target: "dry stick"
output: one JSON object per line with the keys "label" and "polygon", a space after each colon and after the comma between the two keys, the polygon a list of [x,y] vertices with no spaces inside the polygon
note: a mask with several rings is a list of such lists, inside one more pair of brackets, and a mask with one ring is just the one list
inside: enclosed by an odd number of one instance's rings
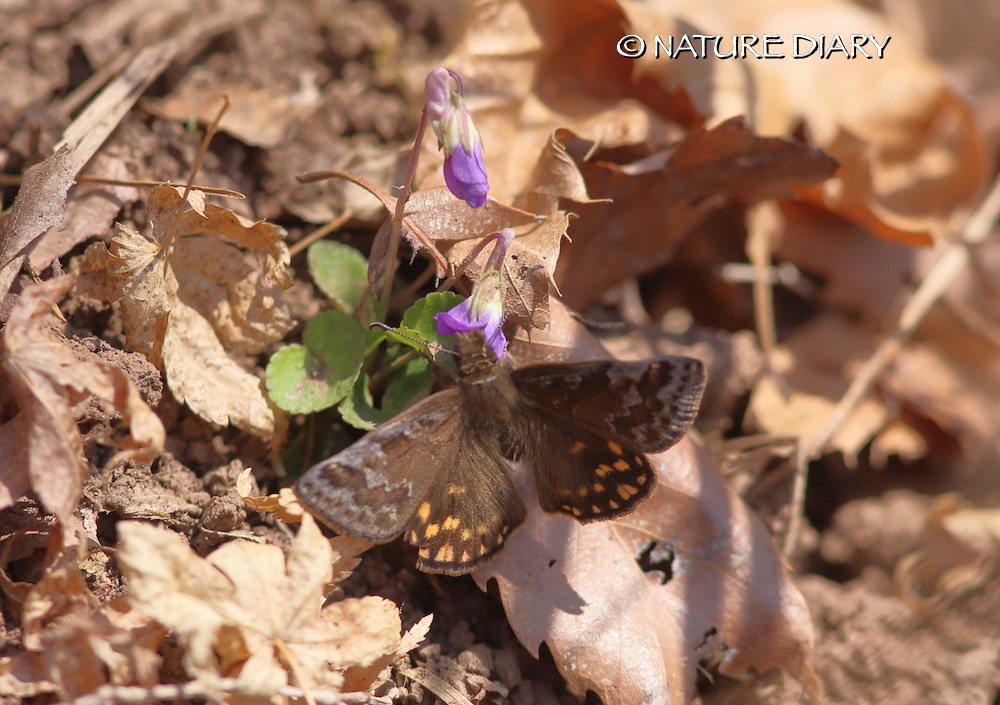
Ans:
{"label": "dry stick", "polygon": [[[83,182],[138,187],[154,187],[166,182],[161,181],[122,179],[112,179],[95,175],[82,175],[77,178],[77,182]],[[246,200],[246,195],[234,190],[220,187],[213,187],[193,184],[191,188],[214,196],[239,200]]]}
{"label": "dry stick", "polygon": [[66,96],[59,105],[59,109],[64,116],[72,115],[76,110],[82,106],[108,82],[118,75],[133,60],[139,51],[135,47],[127,50],[122,50],[106,64],[100,67],[78,87]]}
{"label": "dry stick", "polygon": [[176,218],[180,217],[193,186],[194,181],[202,163],[211,141],[215,135],[222,117],[228,109],[230,104],[228,96],[222,95],[223,102],[213,123],[207,128],[194,159],[187,178],[181,198],[176,207],[174,215],[174,220],[170,227],[166,228],[166,233],[159,250],[162,254],[168,252],[176,233]]}
{"label": "dry stick", "polygon": [[987,196],[969,219],[960,239],[947,244],[916,291],[912,295],[901,313],[895,329],[879,346],[867,361],[824,424],[807,442],[801,442],[795,459],[796,471],[788,528],[784,540],[783,553],[787,559],[794,554],[804,519],[803,513],[806,489],[806,466],[832,438],[867,394],[879,374],[894,358],[930,309],[966,267],[970,260],[970,248],[983,242],[1000,213],[1000,177],[997,178]]}
{"label": "dry stick", "polygon": [[230,101],[227,94],[222,95],[222,103],[213,122],[207,128],[194,159],[185,188],[184,192],[182,196],[182,200],[186,200],[193,187],[194,180],[200,168],[212,140],[216,134],[222,118],[228,110],[230,106]]}
{"label": "dry stick", "polygon": [[293,256],[307,247],[314,242],[324,237],[331,232],[337,229],[353,217],[354,213],[352,209],[348,208],[339,216],[320,227],[293,245],[289,247],[289,255]]}
{"label": "dry stick", "polygon": [[[166,182],[162,181],[126,179],[116,179],[90,174],[86,175],[80,175],[75,178],[77,183],[93,183],[105,185],[139,187],[154,187]],[[246,196],[240,192],[226,188],[205,186],[195,184],[193,188],[215,196],[240,200],[246,200]],[[23,180],[23,175],[5,174],[0,174],[0,185],[20,185]]]}
{"label": "dry stick", "polygon": [[771,255],[775,238],[775,227],[780,218],[776,206],[772,201],[755,205],[748,214],[749,233],[746,251],[755,273],[752,289],[756,329],[766,361],[776,345],[776,332],[771,271]]}
{"label": "dry stick", "polygon": [[[241,694],[244,690],[236,678],[222,678],[212,682],[198,680],[175,684],[161,684],[150,686],[116,685],[108,684],[99,687],[92,692],[69,701],[73,705],[104,705],[108,703],[151,703],[163,701],[200,699],[210,701],[221,694]],[[315,701],[321,705],[373,705],[387,702],[385,698],[380,698],[364,693],[337,693],[329,691],[311,691]],[[295,686],[283,686],[277,692],[287,697],[304,697],[305,693],[303,689]]]}

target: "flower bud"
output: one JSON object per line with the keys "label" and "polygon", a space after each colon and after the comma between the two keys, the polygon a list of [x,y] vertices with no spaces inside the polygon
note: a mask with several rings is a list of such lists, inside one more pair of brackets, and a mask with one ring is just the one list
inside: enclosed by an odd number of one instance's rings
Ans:
{"label": "flower bud", "polygon": [[456,72],[440,67],[429,72],[425,84],[427,117],[445,154],[444,173],[446,183],[450,191],[457,197],[465,201],[470,207],[477,208],[485,204],[489,187],[485,166],[481,138],[469,112],[465,108],[461,78]]}

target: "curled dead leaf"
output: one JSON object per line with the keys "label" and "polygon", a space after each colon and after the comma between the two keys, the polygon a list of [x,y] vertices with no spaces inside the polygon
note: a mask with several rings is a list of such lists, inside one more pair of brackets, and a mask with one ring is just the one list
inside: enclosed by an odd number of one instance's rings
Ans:
{"label": "curled dead leaf", "polygon": [[93,397],[107,403],[121,415],[129,431],[119,443],[121,450],[108,462],[109,466],[125,458],[147,463],[161,452],[164,441],[164,429],[159,419],[142,399],[124,370],[104,360],[80,360],[57,332],[46,325],[56,304],[73,285],[73,277],[62,277],[28,288],[11,314],[4,332],[2,359],[3,372],[18,404],[19,414],[0,428],[0,450],[9,453],[0,476],[0,507],[8,506],[30,487],[36,492],[46,508],[65,521],[76,507],[88,468],[83,456],[83,442],[76,424],[75,410],[82,400]]}
{"label": "curled dead leaf", "polygon": [[245,468],[237,478],[236,487],[237,493],[245,502],[259,511],[273,514],[278,519],[287,523],[296,523],[301,522],[304,511],[290,488],[282,488],[279,493],[265,496],[258,496],[253,494],[256,490],[253,478],[252,468]]}
{"label": "curled dead leaf", "polygon": [[0,248],[0,317],[6,317],[11,304],[7,294],[32,244],[51,227],[63,225],[66,207],[66,196],[75,179],[76,170],[71,161],[68,148],[64,145],[43,161],[27,170],[15,201],[6,219],[4,233]]}

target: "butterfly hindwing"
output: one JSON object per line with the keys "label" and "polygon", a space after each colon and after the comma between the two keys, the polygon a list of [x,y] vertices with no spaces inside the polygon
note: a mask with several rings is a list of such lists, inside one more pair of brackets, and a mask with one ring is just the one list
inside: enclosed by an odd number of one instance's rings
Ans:
{"label": "butterfly hindwing", "polygon": [[515,385],[525,401],[544,417],[554,416],[573,426],[585,429],[596,436],[642,452],[659,452],[675,444],[688,429],[696,416],[705,380],[702,362],[692,358],[670,356],[654,360],[638,361],[601,361],[532,366],[515,370],[512,374]]}
{"label": "butterfly hindwing", "polygon": [[488,562],[503,546],[509,534],[524,521],[526,509],[508,473],[507,463],[499,453],[496,441],[478,441],[466,430],[460,436],[461,440],[456,444],[457,454],[447,466],[446,472],[440,473],[406,527],[403,537],[418,548],[417,567],[423,571],[456,575],[467,573]]}
{"label": "butterfly hindwing", "polygon": [[645,455],[617,441],[602,438],[582,427],[562,422],[553,422],[541,414],[531,419],[531,412],[526,412],[527,425],[536,438],[524,447],[523,456],[533,469],[540,505],[544,511],[569,515],[583,522],[609,519],[629,513],[649,494],[655,483],[655,474]]}

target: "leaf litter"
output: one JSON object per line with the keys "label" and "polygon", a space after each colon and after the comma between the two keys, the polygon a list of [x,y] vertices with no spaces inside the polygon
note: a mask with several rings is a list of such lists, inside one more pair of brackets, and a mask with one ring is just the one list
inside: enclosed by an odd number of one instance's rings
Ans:
{"label": "leaf litter", "polygon": [[[447,702],[576,702],[590,689],[605,702],[793,702],[822,688],[829,702],[989,702],[996,689],[995,548],[996,385],[995,247],[973,214],[995,169],[995,116],[951,87],[968,78],[897,30],[886,62],[750,61],[741,75],[733,62],[623,61],[609,47],[632,26],[681,31],[893,32],[897,26],[922,26],[932,48],[957,21],[931,21],[935,7],[871,9],[832,0],[807,7],[538,2],[528,0],[471,7],[460,22],[428,3],[391,17],[382,8],[280,11],[251,4],[169,31],[171,13],[137,13],[124,2],[53,14],[49,26],[18,12],[0,59],[17,90],[3,114],[18,115],[78,81],[58,36],[73,36],[86,59],[115,79],[70,127],[15,121],[3,158],[6,171],[64,160],[51,189],[25,182],[4,222],[4,388],[0,424],[5,509],[0,512],[0,579],[6,618],[0,691],[22,697],[133,699],[303,697],[331,686],[368,692],[372,703],[437,696]],[[715,361],[701,424],[705,447],[686,442],[657,460],[660,490],[635,513],[617,522],[584,526],[534,512],[499,559],[474,577],[496,583],[507,614],[462,581],[427,580],[393,545],[365,552],[345,537],[323,540],[308,518],[293,539],[283,522],[304,521],[284,476],[337,449],[338,421],[293,419],[285,456],[253,450],[253,437],[280,445],[286,421],[262,392],[262,359],[321,303],[297,259],[293,273],[280,221],[297,241],[309,222],[338,218],[336,237],[378,260],[377,213],[353,185],[294,186],[294,173],[335,169],[358,173],[386,194],[397,180],[395,155],[417,111],[401,97],[438,63],[458,70],[485,143],[494,201],[478,214],[440,188],[440,155],[427,139],[403,233],[441,278],[465,264],[464,291],[479,273],[466,256],[482,236],[514,226],[512,320],[528,331],[511,348],[522,362],[608,355],[578,321],[626,320],[633,330],[602,329],[615,355],[643,357],[662,348]],[[69,188],[95,151],[91,172],[166,180],[187,168],[188,136],[174,123],[207,119],[223,90],[235,96],[224,139],[208,152],[200,181],[240,186],[252,199],[229,210],[168,185],[155,186],[144,204],[134,188]],[[751,282],[730,276],[748,255],[749,206],[773,203],[777,216]],[[179,51],[204,45],[205,63],[174,63],[141,123],[132,105]],[[167,379],[165,399],[106,348],[139,350]],[[150,52],[116,58],[108,27],[122,28]],[[762,349],[737,343],[771,316],[776,338]],[[30,48],[53,63],[44,80],[23,61]],[[769,532],[797,537],[798,549],[779,557]],[[811,462],[808,488],[804,460],[787,453],[788,438],[799,439]],[[21,269],[25,256],[46,282],[35,285]],[[990,23],[982,20],[960,35],[973,43]],[[699,667],[733,677],[751,681],[699,679]],[[201,43],[225,27],[236,43]],[[62,136],[70,152],[43,160]],[[57,276],[64,267],[80,273],[77,286]],[[417,281],[417,268],[402,265],[402,278]],[[920,500],[900,503],[899,486]],[[549,298],[559,290],[575,311]],[[796,683],[767,675],[774,666]]]}

